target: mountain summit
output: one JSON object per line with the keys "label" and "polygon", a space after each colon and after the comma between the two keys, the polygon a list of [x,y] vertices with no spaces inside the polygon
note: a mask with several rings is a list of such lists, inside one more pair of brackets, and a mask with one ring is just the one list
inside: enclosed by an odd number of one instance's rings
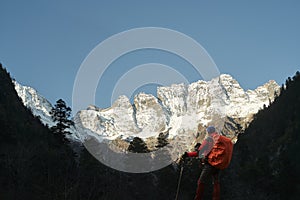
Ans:
{"label": "mountain summit", "polygon": [[280,88],[275,81],[270,81],[254,90],[249,90],[245,91],[233,77],[227,74],[224,74],[210,81],[205,81],[201,80],[188,85],[180,84],[157,88],[157,97],[150,94],[141,93],[135,96],[132,105],[126,96],[120,96],[110,108],[102,109],[92,106],[85,110],[78,112],[75,117],[75,123],[78,129],[83,130],[88,130],[87,134],[93,133],[102,138],[111,140],[120,137],[124,138],[133,136],[137,136],[145,139],[154,136],[158,136],[159,133],[168,131],[171,138],[181,134],[188,135],[197,133],[199,125],[203,127],[213,123],[220,123],[219,129],[222,129],[227,118],[236,119],[244,126],[251,121],[253,114],[257,113],[264,105],[267,106],[273,101]]}
{"label": "mountain summit", "polygon": [[[276,94],[279,94],[280,88],[276,82],[272,80],[254,90],[249,90],[245,91],[233,77],[227,74],[223,74],[218,77],[209,81],[200,80],[189,85],[181,84],[177,84],[157,88],[157,97],[150,94],[141,93],[135,96],[132,105],[126,96],[120,96],[111,107],[104,109],[97,108],[96,106],[90,106],[85,110],[79,111],[74,117],[75,126],[72,130],[74,139],[79,137],[83,142],[86,138],[95,137],[99,140],[111,141],[117,139],[128,140],[136,136],[146,140],[153,137],[157,137],[159,133],[168,133],[169,138],[186,141],[186,137],[193,141],[196,136],[195,133],[203,131],[204,127],[210,124],[216,124],[220,131],[227,126],[227,131],[233,130],[236,123],[240,124],[243,128],[252,120],[252,116],[265,106],[267,106],[273,101]],[[54,124],[49,114],[52,105],[35,90],[29,87],[22,86],[15,81],[15,89],[23,101],[24,105],[30,108],[34,115],[40,116],[41,121],[51,127]]]}

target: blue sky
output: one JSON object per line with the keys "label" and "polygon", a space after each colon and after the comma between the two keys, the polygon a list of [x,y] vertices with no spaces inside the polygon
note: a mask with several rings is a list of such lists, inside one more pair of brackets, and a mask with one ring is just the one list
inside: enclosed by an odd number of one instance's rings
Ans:
{"label": "blue sky", "polygon": [[[79,67],[90,51],[107,38],[113,35],[133,28],[146,27],[162,27],[182,32],[195,40],[203,46],[217,65],[221,73],[231,74],[241,85],[245,89],[253,89],[271,79],[276,80],[281,85],[288,76],[293,76],[295,72],[300,70],[300,25],[300,5],[299,1],[266,1],[201,1],[197,0],[185,1],[85,1],[81,0],[65,1],[25,1],[1,0],[0,23],[0,61],[8,70],[14,78],[22,84],[31,86],[53,103],[61,97],[71,106],[73,85]],[[97,106],[106,107],[110,105],[110,92],[114,83],[127,70],[139,64],[153,62],[166,64],[176,68],[192,82],[199,79],[185,61],[173,55],[153,50],[145,50],[130,53],[115,61],[98,87],[96,101]]]}

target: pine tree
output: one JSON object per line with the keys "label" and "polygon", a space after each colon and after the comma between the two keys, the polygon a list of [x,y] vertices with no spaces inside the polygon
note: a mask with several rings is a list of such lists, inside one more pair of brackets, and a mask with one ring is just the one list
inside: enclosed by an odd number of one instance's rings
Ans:
{"label": "pine tree", "polygon": [[[234,154],[231,165],[232,170],[228,172],[228,177],[224,179],[228,183],[224,186],[230,185],[230,190],[235,181],[239,183],[235,186],[241,191],[246,190],[242,193],[246,194],[248,189],[254,193],[262,199],[293,199],[297,199],[300,195],[298,182],[300,175],[300,161],[299,156],[295,156],[296,152],[300,151],[299,135],[300,129],[300,108],[299,104],[300,96],[300,81],[299,77],[300,73],[296,73],[292,80],[290,77],[286,80],[286,87],[280,94],[276,100],[265,109],[258,112],[251,123],[242,135],[241,133],[239,139],[235,147]],[[232,184],[228,181],[236,174],[240,174],[236,178],[231,180]],[[264,197],[265,193],[268,195]],[[249,198],[245,196],[244,198]]]}
{"label": "pine tree", "polygon": [[53,121],[58,123],[50,129],[56,134],[64,138],[63,139],[63,140],[67,139],[64,137],[68,134],[70,134],[70,132],[66,131],[67,128],[71,128],[69,127],[74,124],[72,120],[69,119],[71,115],[71,108],[69,107],[67,107],[66,103],[61,99],[59,99],[56,103],[54,109],[53,107],[50,113],[52,116]]}
{"label": "pine tree", "polygon": [[33,116],[32,112],[26,108],[17,93],[9,73],[0,65],[0,148],[0,199],[43,199],[47,200],[52,199],[76,199],[78,185],[76,180],[77,174],[75,159],[73,151],[69,145],[64,145],[63,141],[59,140],[37,118]]}
{"label": "pine tree", "polygon": [[161,148],[169,144],[169,143],[166,138],[166,136],[162,133],[160,133],[157,139],[157,145],[154,147],[159,148]]}
{"label": "pine tree", "polygon": [[131,140],[129,147],[128,146],[128,151],[134,153],[148,153],[149,151],[149,150],[146,144],[142,139],[138,137],[134,137],[133,140],[132,142]]}
{"label": "pine tree", "polygon": [[242,133],[243,129],[244,128],[240,125],[242,124],[237,123],[236,125],[235,134],[236,136]]}

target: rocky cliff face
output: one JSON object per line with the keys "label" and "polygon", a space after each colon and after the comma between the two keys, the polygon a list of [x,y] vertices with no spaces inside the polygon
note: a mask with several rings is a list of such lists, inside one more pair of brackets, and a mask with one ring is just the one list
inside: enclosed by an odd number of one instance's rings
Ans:
{"label": "rocky cliff face", "polygon": [[270,81],[254,90],[246,90],[242,89],[238,82],[229,75],[224,74],[219,77],[207,82],[201,80],[190,85],[178,84],[165,87],[159,87],[157,90],[157,98],[149,94],[142,93],[135,96],[132,106],[127,97],[122,96],[115,102],[111,108],[104,109],[100,109],[93,106],[86,110],[80,111],[75,117],[75,121],[78,128],[83,129],[88,129],[102,139],[113,140],[117,138],[127,139],[136,136],[146,139],[154,136],[157,137],[160,132],[167,132],[170,138],[183,141],[187,139],[194,140],[197,132],[203,130],[205,126],[212,124],[216,125],[220,132],[227,127],[227,131],[235,128],[234,126],[238,123],[244,126],[251,121],[251,116],[265,105],[267,106],[273,101],[275,93],[279,93],[279,87],[275,81]]}
{"label": "rocky cliff face", "polygon": [[[254,90],[249,90],[245,91],[234,78],[226,74],[209,81],[200,80],[189,85],[179,84],[157,88],[157,97],[149,94],[140,93],[135,97],[132,105],[126,96],[120,96],[110,108],[102,109],[90,105],[86,110],[79,111],[74,117],[75,126],[72,130],[74,137],[80,138],[83,142],[87,137],[94,137],[101,141],[111,141],[116,139],[126,141],[130,140],[132,137],[137,136],[145,140],[157,137],[160,132],[167,134],[170,139],[177,143],[180,149],[180,142],[183,148],[190,146],[197,136],[197,132],[202,132],[205,126],[212,124],[216,126],[218,130],[230,135],[233,137],[237,124],[244,126],[250,122],[254,114],[265,105],[268,106],[274,99],[274,95],[279,93],[280,88],[275,81],[270,81]],[[32,110],[34,115],[40,116],[43,123],[47,124],[51,127],[54,124],[49,113],[52,108],[50,103],[33,89],[29,87],[23,86],[15,82],[15,87],[24,104]],[[204,134],[200,135],[198,138],[202,139]]]}
{"label": "rocky cliff face", "polygon": [[[36,90],[30,87],[26,86],[24,86],[15,81],[14,80],[15,89],[18,95],[21,99],[24,105],[32,111],[33,115],[38,116],[43,124],[48,126],[51,127],[55,125],[56,124],[53,120],[50,113],[53,107],[49,101],[38,93]],[[75,127],[69,127],[71,128],[67,130],[72,133],[71,135],[67,135],[67,137],[71,140],[76,140],[76,141],[80,140],[81,136]]]}
{"label": "rocky cliff face", "polygon": [[54,122],[51,118],[50,112],[52,108],[52,106],[50,102],[45,98],[40,95],[36,90],[30,87],[26,86],[24,86],[15,81],[14,82],[16,92],[17,90],[18,95],[22,100],[23,104],[32,111],[33,115],[38,116],[39,116],[43,124],[51,126],[54,126]]}

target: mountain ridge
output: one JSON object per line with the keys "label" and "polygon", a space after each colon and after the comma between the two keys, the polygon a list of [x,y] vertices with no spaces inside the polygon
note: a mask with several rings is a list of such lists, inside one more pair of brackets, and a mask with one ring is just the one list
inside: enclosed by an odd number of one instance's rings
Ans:
{"label": "mountain ridge", "polygon": [[[144,174],[133,174],[120,172],[105,166],[91,155],[87,150],[83,148],[78,162],[72,161],[75,156],[66,152],[71,151],[64,148],[68,146],[56,140],[53,135],[45,126],[41,132],[41,124],[37,117],[33,117],[31,111],[23,106],[15,91],[10,79],[0,71],[0,102],[1,114],[0,121],[2,129],[0,141],[1,145],[0,168],[3,199],[50,199],[57,198],[78,199],[91,195],[90,199],[113,199],[117,198],[136,199],[174,199],[180,168],[174,163],[160,170]],[[251,123],[243,133],[239,135],[239,141],[235,146],[233,158],[230,166],[221,175],[221,196],[225,199],[296,199],[299,195],[299,159],[295,154],[299,149],[299,104],[300,72],[293,79],[289,78],[272,104],[261,109],[255,115]],[[179,197],[183,199],[193,199],[199,171],[199,161],[195,159],[185,165],[184,174],[182,178]],[[90,110],[101,110],[91,105]],[[211,198],[208,192],[205,198]],[[66,191],[66,185],[71,189]]]}
{"label": "mountain ridge", "polygon": [[[213,120],[220,132],[227,125],[227,132],[231,132],[230,127],[234,126],[238,123],[245,127],[252,120],[252,116],[265,106],[268,106],[274,99],[280,88],[276,82],[271,80],[253,90],[249,90],[245,91],[231,75],[227,74],[223,74],[218,77],[209,81],[200,80],[189,85],[181,84],[174,84],[157,88],[157,97],[150,94],[140,93],[135,96],[132,104],[127,96],[121,96],[115,101],[111,107],[102,109],[90,104],[87,109],[80,111],[74,115],[75,126],[71,128],[72,135],[69,139],[79,140],[83,142],[89,137],[93,137],[101,141],[111,141],[118,139],[129,141],[132,137],[136,136],[146,140],[152,137],[157,137],[160,132],[168,132],[169,139],[178,138],[175,140],[190,140],[184,142],[183,146],[188,147],[197,136],[195,134],[203,131],[205,126],[209,125]],[[15,88],[18,94],[22,99],[25,106],[29,107],[36,116],[40,116],[41,121],[50,127],[54,125],[50,115],[51,104],[35,90],[29,87],[22,86],[15,81]],[[233,138],[233,132],[228,135]],[[228,120],[227,117],[228,117],[234,120]]]}
{"label": "mountain ridge", "polygon": [[[192,129],[193,132],[197,132],[197,127],[199,123],[205,126],[212,122],[213,115],[220,115],[220,117],[245,118],[246,122],[254,114],[265,105],[267,106],[276,96],[272,93],[279,92],[279,85],[274,81],[270,81],[254,90],[250,90],[244,91],[240,86],[237,81],[229,75],[220,75],[221,78],[206,82],[201,80],[188,85],[180,84],[174,84],[170,86],[157,88],[157,97],[149,94],[141,93],[135,96],[133,104],[131,105],[128,98],[124,96],[119,97],[110,108],[102,109],[93,106],[86,110],[81,110],[80,114],[76,114],[75,118],[92,131],[109,139],[109,137],[114,138],[120,131],[129,136],[128,132],[132,134],[141,135],[145,132],[155,132],[157,136],[158,133],[171,128],[170,135],[177,135],[177,131],[181,128],[176,126],[182,122],[191,126],[184,129]],[[87,119],[89,114],[95,122],[91,124]],[[220,88],[217,84],[219,80],[225,89]],[[102,121],[94,118],[101,117]],[[125,116],[126,120],[122,120]]]}

